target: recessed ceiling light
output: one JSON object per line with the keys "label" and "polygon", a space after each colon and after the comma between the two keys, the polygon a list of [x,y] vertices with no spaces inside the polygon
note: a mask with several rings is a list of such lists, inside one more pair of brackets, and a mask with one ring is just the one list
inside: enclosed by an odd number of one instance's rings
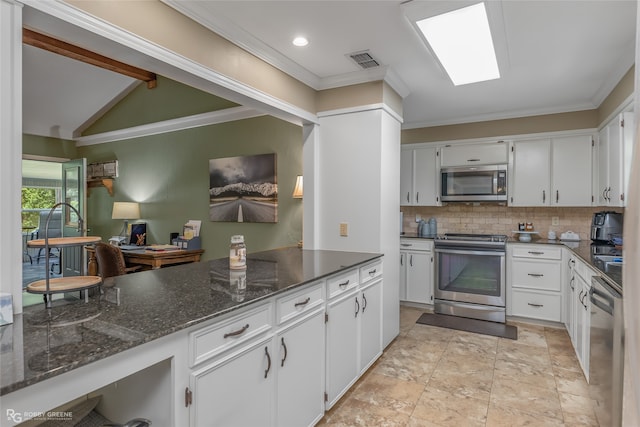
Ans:
{"label": "recessed ceiling light", "polygon": [[308,45],[309,41],[305,37],[299,36],[297,37],[295,37],[292,42],[294,46],[303,47],[307,45]]}
{"label": "recessed ceiling light", "polygon": [[455,85],[460,85],[495,79],[500,77],[495,51],[484,3],[477,4],[415,22]]}

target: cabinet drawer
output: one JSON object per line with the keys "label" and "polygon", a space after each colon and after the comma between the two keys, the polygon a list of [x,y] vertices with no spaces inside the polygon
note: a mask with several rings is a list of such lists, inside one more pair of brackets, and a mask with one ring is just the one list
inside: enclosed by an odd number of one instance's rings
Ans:
{"label": "cabinet drawer", "polygon": [[286,295],[278,299],[276,304],[277,316],[277,321],[278,325],[295,318],[315,308],[324,303],[324,282],[318,282],[318,283],[300,291],[291,293],[291,295]]}
{"label": "cabinet drawer", "polygon": [[512,306],[511,315],[516,316],[544,320],[561,322],[561,305],[562,299],[560,293],[546,292],[538,292],[519,289],[513,289],[511,305]]}
{"label": "cabinet drawer", "polygon": [[360,283],[365,283],[370,281],[381,276],[383,271],[383,265],[382,260],[378,260],[360,268],[359,272],[360,278]]}
{"label": "cabinet drawer", "polygon": [[455,145],[441,148],[441,167],[455,166],[478,165],[496,164],[507,163],[508,159],[508,152],[507,143],[491,143],[467,145]]}
{"label": "cabinet drawer", "polygon": [[425,239],[416,238],[414,239],[401,239],[400,244],[400,250],[409,250],[413,251],[418,250],[431,252],[433,248],[433,241]]}
{"label": "cabinet drawer", "polygon": [[327,279],[327,286],[329,294],[329,298],[333,298],[347,291],[352,289],[358,285],[358,269],[353,269]]}
{"label": "cabinet drawer", "polygon": [[236,346],[242,344],[250,339],[270,330],[272,319],[272,304],[269,303],[212,325],[190,333],[189,336],[190,366],[194,366]]}
{"label": "cabinet drawer", "polygon": [[529,245],[513,244],[512,255],[513,257],[536,258],[540,259],[561,260],[562,258],[562,246],[554,247],[550,245]]}
{"label": "cabinet drawer", "polygon": [[541,260],[517,259],[512,261],[512,288],[530,288],[544,290],[560,291],[562,278],[561,271],[561,262],[552,262]]}

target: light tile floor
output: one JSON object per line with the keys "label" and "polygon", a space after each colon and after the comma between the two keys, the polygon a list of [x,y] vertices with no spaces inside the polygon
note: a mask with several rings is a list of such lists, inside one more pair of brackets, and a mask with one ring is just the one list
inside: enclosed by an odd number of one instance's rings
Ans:
{"label": "light tile floor", "polygon": [[566,331],[537,325],[518,323],[518,341],[428,326],[414,323],[424,311],[402,306],[400,334],[381,357],[336,405],[327,413],[317,426],[404,426],[408,427],[427,426],[487,426],[599,426],[585,380]]}

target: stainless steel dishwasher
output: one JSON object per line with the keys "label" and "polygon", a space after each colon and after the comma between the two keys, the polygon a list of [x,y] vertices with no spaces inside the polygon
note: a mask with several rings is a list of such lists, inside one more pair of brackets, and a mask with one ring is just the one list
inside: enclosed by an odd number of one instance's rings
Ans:
{"label": "stainless steel dishwasher", "polygon": [[622,415],[623,372],[624,364],[624,337],[622,289],[616,285],[599,276],[593,276],[590,290],[591,310],[590,324],[589,387],[591,398],[597,402],[596,415],[601,426],[621,427]]}

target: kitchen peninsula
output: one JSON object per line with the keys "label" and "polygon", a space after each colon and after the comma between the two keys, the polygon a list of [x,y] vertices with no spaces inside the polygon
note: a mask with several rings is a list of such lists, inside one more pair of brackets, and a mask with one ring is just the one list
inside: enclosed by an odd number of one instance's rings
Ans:
{"label": "kitchen peninsula", "polygon": [[[56,301],[50,312],[40,305],[29,307],[2,331],[1,385],[3,426],[8,409],[13,413],[39,413],[94,392],[103,396],[102,408],[116,423],[137,417],[151,418],[154,425],[200,425],[212,410],[224,417],[245,417],[247,411],[264,416],[262,425],[273,425],[283,420],[303,420],[307,425],[318,421],[324,411],[325,376],[327,389],[341,381],[331,372],[337,368],[329,364],[341,355],[332,353],[330,330],[333,313],[340,322],[339,302],[345,301],[361,346],[353,351],[355,372],[336,393],[338,398],[382,352],[381,324],[382,267],[381,254],[283,248],[247,255],[247,271],[230,271],[227,258],[119,276],[86,304],[80,301]],[[303,401],[300,408],[285,402],[296,414],[289,414],[281,409],[279,397],[300,394],[299,388],[285,389],[288,366],[304,368],[294,375],[294,381],[311,374],[318,387],[311,387],[310,404]],[[257,409],[229,414],[227,409],[234,410],[234,390],[240,394],[237,398],[241,403],[252,397],[258,399]],[[315,360],[296,361],[297,351],[303,352],[305,346],[314,351]],[[210,381],[240,360],[240,370],[226,372],[227,381]],[[242,382],[248,374],[258,385],[243,389]],[[216,406],[214,396],[226,396],[224,406]],[[297,347],[296,339],[305,344]],[[351,328],[341,323],[338,328]]]}

